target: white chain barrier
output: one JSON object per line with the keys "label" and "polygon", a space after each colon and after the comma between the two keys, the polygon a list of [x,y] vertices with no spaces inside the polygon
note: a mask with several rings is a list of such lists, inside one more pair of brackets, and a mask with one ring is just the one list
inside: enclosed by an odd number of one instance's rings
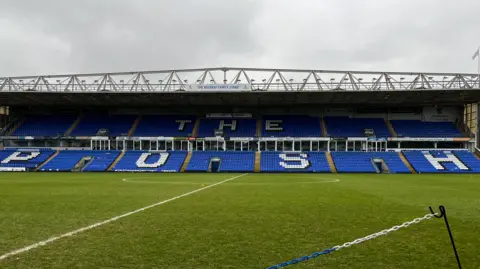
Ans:
{"label": "white chain barrier", "polygon": [[357,239],[353,241],[345,243],[342,245],[338,245],[333,247],[334,250],[339,250],[343,248],[347,248],[353,245],[359,244],[369,240],[375,239],[376,238],[398,230],[402,228],[406,228],[410,226],[411,225],[419,223],[425,220],[431,219],[431,218],[435,216],[435,214],[426,214],[425,216],[418,218],[415,219],[411,221],[405,222],[400,225],[397,225],[392,227],[388,229],[385,229],[381,231],[367,236],[362,238]]}
{"label": "white chain barrier", "polygon": [[426,214],[425,216],[413,219],[412,221],[408,221],[403,223],[381,231],[355,240],[350,242],[345,243],[342,245],[338,245],[328,249],[326,249],[320,252],[316,252],[310,255],[305,256],[298,258],[279,264],[268,267],[267,269],[277,269],[301,262],[324,255],[329,254],[333,252],[341,249],[350,247],[354,245],[362,243],[366,241],[374,239],[381,236],[386,235],[392,232],[397,231],[402,228],[406,228],[414,224],[417,224],[423,221],[428,220],[439,215],[436,213],[432,214]]}

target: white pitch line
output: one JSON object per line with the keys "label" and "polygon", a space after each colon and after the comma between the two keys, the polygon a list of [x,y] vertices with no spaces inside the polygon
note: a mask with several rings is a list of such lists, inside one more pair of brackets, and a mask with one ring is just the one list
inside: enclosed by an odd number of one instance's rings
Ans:
{"label": "white pitch line", "polygon": [[[134,178],[123,178],[122,181],[128,183],[142,183],[159,184],[163,184],[182,185],[203,185],[210,184],[213,182],[200,182],[180,181],[164,181],[158,180],[158,181],[138,180],[131,180],[133,179],[137,178],[136,177]],[[146,178],[138,177],[140,179],[153,179],[151,178]]]}
{"label": "white pitch line", "polygon": [[[234,186],[237,185],[283,185],[311,184],[334,183],[340,182],[340,179],[332,178],[322,178],[308,177],[305,179],[328,179],[324,181],[297,181],[293,180],[289,182],[236,182],[230,184]],[[150,177],[132,177],[130,178],[123,178],[122,181],[128,183],[154,184],[161,184],[184,185],[200,185],[211,184],[211,182],[198,182],[176,181],[163,181],[159,180],[155,181],[141,180],[131,180],[134,179],[154,179]]]}
{"label": "white pitch line", "polygon": [[37,248],[48,244],[63,238],[72,236],[79,233],[110,223],[120,219],[143,211],[178,199],[201,191],[224,183],[244,176],[249,174],[248,173],[237,176],[206,186],[183,194],[148,206],[114,217],[76,230],[54,237],[48,239],[7,253],[0,256],[0,261],[8,258]]}
{"label": "white pitch line", "polygon": [[325,181],[302,181],[282,182],[275,183],[265,182],[237,182],[229,184],[230,185],[234,186],[239,185],[268,185],[272,186],[279,185],[289,185],[308,184],[313,184],[332,183],[336,183],[341,181],[338,179],[333,179],[335,180]]}

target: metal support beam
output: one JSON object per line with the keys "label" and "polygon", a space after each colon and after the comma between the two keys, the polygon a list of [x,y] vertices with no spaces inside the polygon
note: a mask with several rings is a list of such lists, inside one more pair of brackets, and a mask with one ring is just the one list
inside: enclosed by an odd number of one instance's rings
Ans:
{"label": "metal support beam", "polygon": [[[212,84],[225,83],[254,85],[255,90],[272,91],[333,91],[337,90],[346,91],[406,91],[431,89],[437,90],[480,89],[478,74],[390,72],[322,70],[241,68],[220,67],[218,68],[150,71],[56,75],[8,77],[0,77],[0,91],[20,92],[24,91],[47,92],[136,92],[147,92],[187,90],[189,84]],[[188,81],[187,78],[198,77],[196,81]]]}

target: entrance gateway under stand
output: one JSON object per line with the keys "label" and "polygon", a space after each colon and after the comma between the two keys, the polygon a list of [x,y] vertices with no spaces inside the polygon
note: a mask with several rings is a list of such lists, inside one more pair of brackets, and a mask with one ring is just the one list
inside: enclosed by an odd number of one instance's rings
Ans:
{"label": "entrance gateway under stand", "polygon": [[390,173],[390,170],[384,160],[379,158],[373,158],[372,160],[372,164],[373,164],[378,174],[379,173]]}
{"label": "entrance gateway under stand", "polygon": [[215,172],[213,173],[219,172],[220,165],[221,161],[221,159],[217,157],[211,158],[208,170],[208,172]]}

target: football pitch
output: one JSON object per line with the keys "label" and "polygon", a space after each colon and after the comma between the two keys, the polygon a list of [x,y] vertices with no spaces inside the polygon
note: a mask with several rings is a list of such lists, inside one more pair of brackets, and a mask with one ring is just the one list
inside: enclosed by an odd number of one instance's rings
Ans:
{"label": "football pitch", "polygon": [[[117,173],[1,173],[0,178],[0,268],[30,269],[83,268],[254,268],[261,269],[354,240],[427,214],[429,205],[438,211],[438,205],[445,205],[463,268],[480,268],[480,175],[444,175],[288,174],[201,174],[177,173],[173,174]],[[443,220],[433,218],[369,241],[285,268],[456,268],[456,263]]]}

